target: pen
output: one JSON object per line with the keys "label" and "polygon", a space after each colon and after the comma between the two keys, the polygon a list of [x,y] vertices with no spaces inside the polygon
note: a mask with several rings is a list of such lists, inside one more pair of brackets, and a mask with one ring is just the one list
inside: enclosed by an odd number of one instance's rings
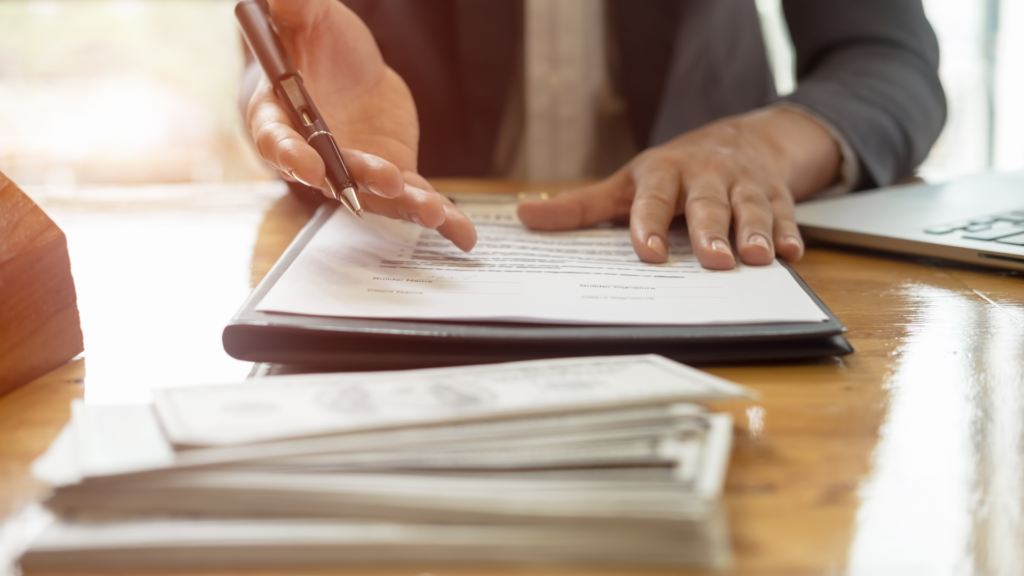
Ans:
{"label": "pen", "polygon": [[356,195],[356,185],[350,174],[331,133],[305,88],[301,75],[288,55],[272,25],[266,0],[243,0],[236,5],[235,14],[247,43],[270,81],[276,94],[281,101],[299,132],[316,151],[325,163],[327,184],[333,196],[354,214],[362,218],[362,210]]}

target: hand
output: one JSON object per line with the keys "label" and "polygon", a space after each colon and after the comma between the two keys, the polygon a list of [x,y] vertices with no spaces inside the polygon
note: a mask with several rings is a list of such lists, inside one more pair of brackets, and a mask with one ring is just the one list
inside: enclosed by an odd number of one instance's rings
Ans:
{"label": "hand", "polygon": [[[284,46],[301,72],[307,89],[334,135],[343,157],[359,187],[359,200],[365,210],[392,218],[409,220],[426,228],[435,229],[464,251],[470,250],[476,243],[476,232],[468,218],[417,173],[416,165],[419,131],[414,101],[404,81],[385,64],[371,32],[357,16],[341,3],[334,0],[270,0],[271,13]],[[247,123],[261,157],[286,177],[319,188],[328,198],[323,161],[295,129],[267,79],[263,75],[249,103]]]}
{"label": "hand", "polygon": [[610,178],[588,187],[560,194],[551,200],[523,202],[519,208],[520,219],[531,229],[560,230],[588,227],[607,220],[629,216],[632,244],[641,261],[662,263],[668,259],[666,234],[673,217],[685,213],[691,244],[700,263],[708,269],[731,269],[736,265],[729,233],[732,226],[739,256],[744,264],[768,265],[776,254],[790,262],[801,259],[804,246],[794,219],[794,199],[803,199],[834,182],[838,176],[841,156],[837,143],[823,126],[806,114],[780,106],[718,121],[659,146],[646,150]]}

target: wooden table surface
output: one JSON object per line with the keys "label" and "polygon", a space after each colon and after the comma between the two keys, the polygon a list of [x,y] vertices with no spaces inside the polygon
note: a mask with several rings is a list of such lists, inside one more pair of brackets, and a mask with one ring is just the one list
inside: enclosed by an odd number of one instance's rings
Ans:
{"label": "wooden table surface", "polygon": [[[844,324],[856,354],[821,361],[708,367],[710,372],[750,387],[762,395],[756,402],[723,404],[714,408],[734,414],[735,445],[724,495],[736,559],[733,573],[762,575],[841,574],[873,575],[1020,574],[1024,562],[1024,275],[824,246],[812,246],[795,268]],[[275,184],[194,187],[190,186],[66,192],[36,191],[38,200],[68,235],[86,339],[86,356],[0,399],[0,515],[9,515],[43,492],[26,474],[28,463],[42,452],[69,418],[68,401],[85,395],[88,401],[143,401],[152,387],[182,382],[243,379],[251,366],[228,358],[219,346],[219,331],[253,284],[265,273],[313,211]],[[515,569],[421,567],[304,569],[289,571],[248,571],[252,574],[451,575],[524,573]],[[526,189],[514,183],[438,181],[440,190],[511,192]],[[550,570],[554,574],[585,574],[586,570]],[[239,573],[227,569],[200,574]]]}

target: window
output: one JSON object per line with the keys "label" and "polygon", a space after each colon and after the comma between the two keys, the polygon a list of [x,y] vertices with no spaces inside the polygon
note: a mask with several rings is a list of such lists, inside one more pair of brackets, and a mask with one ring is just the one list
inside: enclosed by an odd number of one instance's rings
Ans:
{"label": "window", "polygon": [[241,45],[229,0],[75,0],[18,0],[0,2],[0,169],[21,185],[124,184],[163,182],[253,180],[271,177],[244,141],[236,98],[242,63]]}

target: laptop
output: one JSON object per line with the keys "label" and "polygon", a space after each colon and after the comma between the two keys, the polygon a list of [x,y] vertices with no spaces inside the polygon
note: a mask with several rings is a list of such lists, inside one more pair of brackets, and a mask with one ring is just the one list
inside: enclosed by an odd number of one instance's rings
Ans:
{"label": "laptop", "polygon": [[796,219],[805,238],[861,247],[935,257],[1016,270],[1024,270],[1024,172],[1005,174],[990,174],[965,178],[941,184],[904,185],[809,201],[796,206]]}

